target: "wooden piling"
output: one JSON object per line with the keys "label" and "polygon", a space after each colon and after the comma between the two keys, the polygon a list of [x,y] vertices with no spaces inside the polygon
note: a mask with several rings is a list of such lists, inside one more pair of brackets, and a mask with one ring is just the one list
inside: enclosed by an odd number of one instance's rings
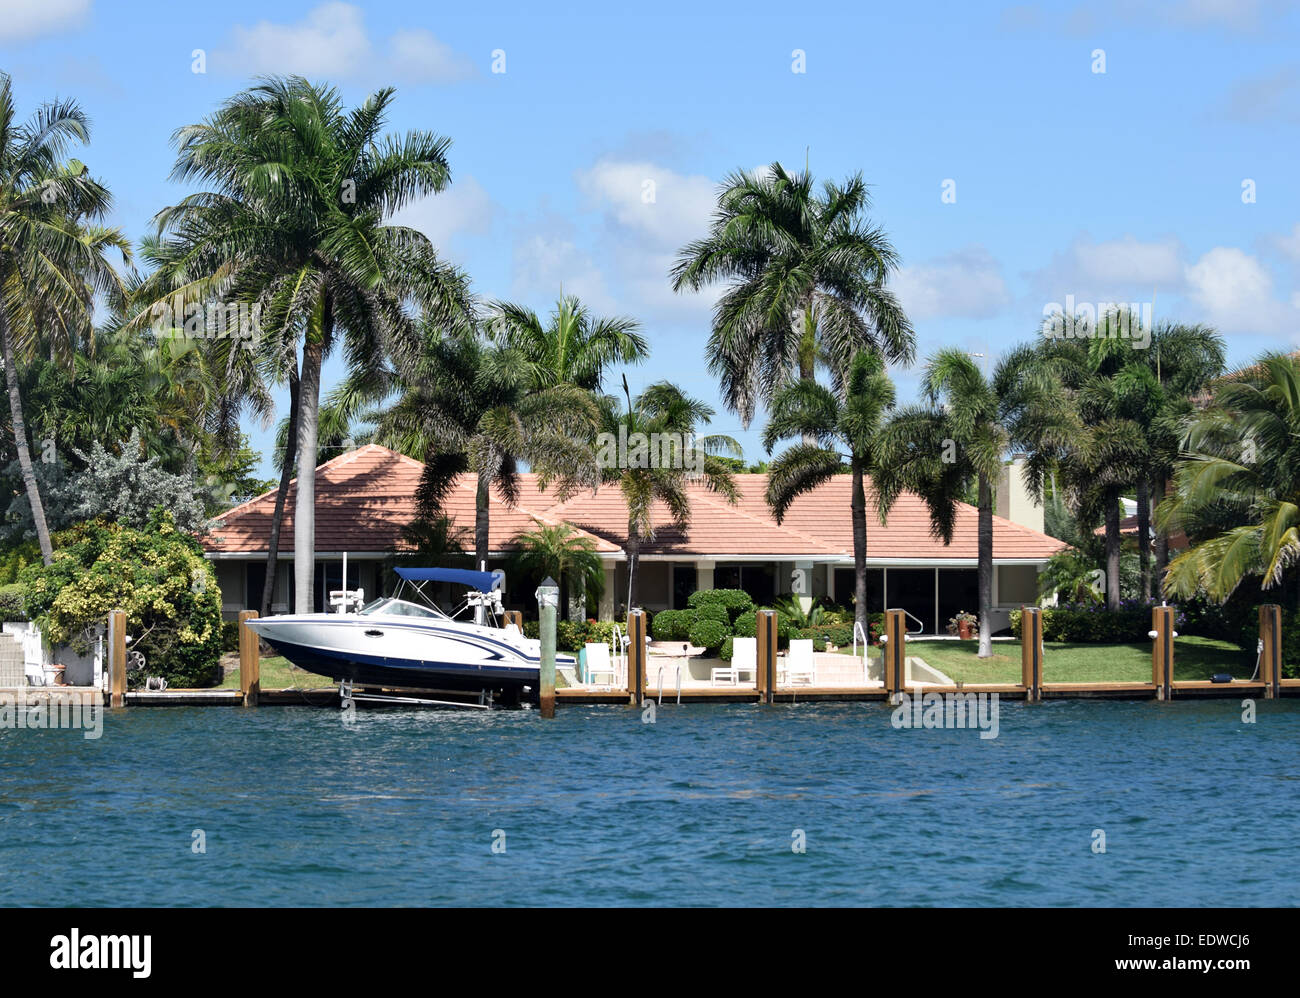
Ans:
{"label": "wooden piling", "polygon": [[1152,657],[1153,677],[1152,681],[1156,689],[1158,699],[1167,700],[1171,698],[1174,667],[1174,608],[1167,606],[1152,607],[1152,629],[1151,634],[1153,642]]}
{"label": "wooden piling", "polygon": [[258,610],[243,610],[238,615],[240,687],[245,707],[257,707],[260,695],[260,651],[258,635],[246,626],[246,622],[259,616]]}
{"label": "wooden piling", "polygon": [[124,611],[116,610],[109,613],[108,640],[110,679],[110,706],[115,708],[125,706],[126,680],[126,615]]}
{"label": "wooden piling", "polygon": [[772,704],[776,686],[776,663],[778,647],[777,623],[778,617],[776,611],[760,609],[756,613],[756,638],[757,650],[755,679],[760,702]]}
{"label": "wooden piling", "polygon": [[1036,606],[1023,606],[1021,614],[1022,684],[1026,688],[1026,702],[1036,702],[1042,700],[1042,668],[1043,662],[1042,609]]}
{"label": "wooden piling", "polygon": [[645,689],[647,648],[646,643],[647,623],[645,610],[633,609],[628,613],[627,622],[627,687],[630,705],[639,706],[643,703]]}
{"label": "wooden piling", "polygon": [[890,609],[885,611],[884,687],[887,694],[892,695],[902,691],[906,688],[906,652],[907,636],[905,611],[901,609]]}
{"label": "wooden piling", "polygon": [[1259,607],[1260,673],[1260,677],[1265,685],[1265,698],[1270,699],[1279,697],[1282,660],[1281,643],[1282,634],[1281,617],[1281,606],[1274,604],[1266,604]]}

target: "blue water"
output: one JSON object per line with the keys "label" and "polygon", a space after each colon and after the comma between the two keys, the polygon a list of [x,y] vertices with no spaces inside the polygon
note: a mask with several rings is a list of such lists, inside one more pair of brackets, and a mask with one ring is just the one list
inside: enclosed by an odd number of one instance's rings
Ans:
{"label": "blue water", "polygon": [[[110,715],[97,742],[74,732],[0,730],[0,903],[7,905],[1105,905],[1293,905],[1300,896],[1300,701],[1258,702],[1258,723],[1242,724],[1240,701],[1002,704],[999,737],[983,741],[971,730],[895,730],[883,704],[663,706],[652,726],[626,707],[562,708],[554,722],[523,712],[362,712],[348,728],[337,710],[304,707],[132,709]],[[1106,833],[1106,853],[1093,853],[1094,829]],[[806,834],[806,853],[791,851],[794,830]],[[493,853],[494,829],[504,833],[505,852]],[[204,832],[206,853],[193,852],[196,829]]]}

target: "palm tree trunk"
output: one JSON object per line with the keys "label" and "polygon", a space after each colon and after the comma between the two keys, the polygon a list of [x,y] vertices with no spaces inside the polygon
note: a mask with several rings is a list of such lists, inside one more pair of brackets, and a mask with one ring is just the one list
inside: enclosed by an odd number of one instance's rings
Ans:
{"label": "palm tree trunk", "polygon": [[1151,513],[1149,480],[1144,476],[1140,476],[1136,485],[1138,550],[1141,584],[1141,596],[1144,601],[1150,601],[1152,594],[1151,547],[1150,529]]}
{"label": "palm tree trunk", "polygon": [[868,630],[868,616],[866,550],[867,533],[866,522],[866,505],[863,468],[860,458],[852,457],[851,462],[853,483],[851,503],[855,585],[855,624],[862,626],[864,635]]}
{"label": "palm tree trunk", "polygon": [[1107,488],[1105,496],[1105,548],[1106,570],[1106,605],[1109,610],[1118,610],[1120,601],[1120,550],[1121,546],[1119,490],[1115,488]]}
{"label": "palm tree trunk", "polygon": [[[816,355],[817,351],[816,324],[810,298],[805,304],[803,315],[804,327],[800,337],[799,355],[799,374],[801,381],[815,381]],[[802,442],[808,446],[816,446],[817,441],[814,435],[806,433],[802,435]]]}
{"label": "palm tree trunk", "polygon": [[264,585],[260,607],[260,615],[264,617],[270,614],[277,578],[279,542],[288,492],[293,473],[297,450],[299,414],[299,396],[300,390],[296,357],[289,373],[290,408],[288,429],[279,486],[275,502],[268,549]]}
{"label": "palm tree trunk", "polygon": [[480,570],[486,566],[489,553],[490,503],[490,482],[487,476],[480,473],[477,478],[475,524],[475,569]]}
{"label": "palm tree trunk", "polygon": [[17,369],[7,317],[0,308],[0,340],[2,344],[6,383],[9,399],[13,432],[23,481],[28,498],[44,565],[52,564],[52,542],[27,440],[27,432],[22,409],[22,401]]}
{"label": "palm tree trunk", "polygon": [[627,608],[629,612],[636,607],[638,595],[637,588],[637,565],[640,544],[639,529],[635,521],[629,521],[627,551],[629,577],[628,590],[628,604]]}
{"label": "palm tree trunk", "polygon": [[[1162,587],[1169,560],[1168,534],[1162,529],[1157,529],[1154,541],[1155,578]],[[1167,484],[1163,474],[1155,476],[1152,499],[1153,505],[1158,508],[1165,498],[1167,488]]]}
{"label": "palm tree trunk", "polygon": [[314,559],[314,481],[318,450],[319,395],[324,342],[309,335],[303,349],[302,374],[299,388],[298,469],[294,519],[295,613],[309,613],[313,611]]}
{"label": "palm tree trunk", "polygon": [[978,521],[977,530],[978,552],[979,645],[977,655],[981,658],[991,657],[991,620],[993,577],[993,497],[991,485],[987,476],[981,473],[978,477]]}

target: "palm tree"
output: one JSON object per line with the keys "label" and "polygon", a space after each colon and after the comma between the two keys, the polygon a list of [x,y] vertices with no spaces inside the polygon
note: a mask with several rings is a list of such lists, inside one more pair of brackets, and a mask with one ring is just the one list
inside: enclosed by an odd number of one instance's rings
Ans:
{"label": "palm tree", "polygon": [[1074,428],[1051,371],[1038,365],[1034,348],[1021,348],[1005,355],[988,378],[968,353],[955,349],[940,350],[927,364],[922,386],[926,404],[905,407],[893,417],[882,435],[878,490],[886,510],[904,487],[918,493],[928,507],[933,535],[950,544],[959,503],[969,501],[972,488],[977,512],[977,578],[979,605],[979,657],[990,657],[993,568],[993,511],[995,482],[1002,472],[1005,454],[1012,445],[1031,438],[1042,446],[1028,461],[1025,483],[1041,498],[1047,445],[1058,445],[1070,438]]}
{"label": "palm tree", "polygon": [[474,333],[444,334],[432,324],[425,324],[423,351],[402,372],[392,371],[366,385],[348,386],[336,401],[345,413],[361,399],[377,400],[396,394],[393,405],[365,416],[376,425],[375,440],[426,464],[417,498],[420,508],[430,514],[438,509],[458,477],[469,470],[476,475],[475,564],[486,564],[489,552],[490,496],[493,490],[511,507],[518,501],[518,463],[527,462],[537,473],[543,490],[554,482],[562,499],[580,485],[594,486],[599,478],[590,445],[600,415],[591,393],[567,382],[537,389],[529,367],[515,349],[493,345]]}
{"label": "palm tree", "polygon": [[[846,455],[852,475],[852,521],[855,579],[855,620],[866,630],[868,613],[866,555],[867,544],[866,479],[877,475],[883,419],[895,403],[895,390],[877,354],[859,350],[842,379],[841,396],[812,381],[792,381],[774,397],[762,444],[769,453],[777,441],[795,436],[814,441],[794,444],[771,463],[766,499],[778,523],[782,522],[793,500],[843,471]],[[882,523],[888,508],[881,507]]]}
{"label": "palm tree", "polygon": [[697,427],[710,423],[715,410],[665,381],[653,383],[633,400],[625,376],[622,380],[627,409],[620,413],[608,399],[604,408],[604,441],[628,440],[627,453],[610,460],[612,447],[603,447],[599,460],[603,482],[617,485],[627,506],[628,610],[637,606],[637,573],[641,540],[655,538],[654,503],[662,502],[674,524],[682,530],[688,527],[692,516],[687,484],[696,480],[734,504],[739,498],[733,475],[717,456],[723,452],[739,457],[742,449],[733,438],[723,435],[695,436]]}
{"label": "palm tree", "polygon": [[0,72],[0,351],[3,357],[13,435],[22,477],[44,563],[51,564],[53,548],[31,456],[20,388],[18,361],[32,351],[42,329],[69,338],[91,331],[92,298],[98,292],[111,300],[123,293],[122,283],[104,254],[110,246],[118,249],[129,263],[129,249],[118,231],[91,224],[110,210],[112,197],[78,160],[63,160],[68,143],[89,141],[88,121],[75,101],[46,103],[25,123],[18,123],[10,78]]}
{"label": "palm tree", "polygon": [[1216,385],[1211,406],[1190,424],[1183,442],[1185,458],[1176,469],[1173,492],[1159,507],[1156,518],[1163,529],[1185,529],[1194,546],[1171,561],[1164,585],[1165,593],[1190,596],[1200,589],[1216,600],[1225,601],[1248,576],[1260,576],[1262,590],[1280,585],[1300,557],[1300,360],[1294,355],[1268,354],[1246,372]]}
{"label": "palm tree", "polygon": [[491,307],[488,325],[489,336],[503,345],[515,349],[532,370],[539,388],[566,382],[591,391],[600,391],[604,370],[614,363],[637,364],[649,356],[649,348],[636,320],[628,317],[597,318],[574,296],[562,295],[545,324],[536,313],[522,305],[495,302]]}
{"label": "palm tree", "polygon": [[777,162],[763,173],[736,172],[725,179],[709,235],[685,246],[671,272],[674,291],[698,290],[718,281],[730,282],[716,307],[707,353],[711,371],[720,377],[724,401],[748,426],[759,403],[769,401],[795,372],[802,380],[813,380],[817,363],[825,363],[832,373],[845,371],[852,356],[864,347],[876,350],[891,362],[910,363],[915,351],[913,329],[886,282],[897,266],[897,254],[884,231],[862,220],[871,202],[861,174],[841,184],[826,182],[818,194],[809,173],[790,174]]}
{"label": "palm tree", "polygon": [[947,348],[934,355],[927,366],[921,388],[928,404],[905,407],[892,418],[881,438],[879,490],[886,509],[905,486],[917,492],[928,506],[933,533],[947,544],[951,541],[958,506],[974,482],[977,493],[978,586],[979,600],[979,657],[990,657],[993,559],[993,491],[1011,436],[1000,420],[1000,402],[993,384],[965,351]]}
{"label": "palm tree", "polygon": [[449,140],[423,130],[387,137],[381,133],[395,91],[382,88],[353,111],[344,112],[337,91],[292,77],[267,79],[227,101],[204,122],[179,129],[173,179],[206,181],[213,190],[191,195],[158,215],[158,254],[165,264],[152,279],[158,304],[181,296],[185,303],[240,302],[258,305],[260,346],[274,381],[288,376],[290,355],[297,370],[295,542],[295,609],[311,610],[314,569],[314,473],[317,461],[321,365],[340,339],[350,368],[378,365],[386,355],[411,357],[419,347],[408,305],[449,324],[462,323],[472,304],[464,275],[441,261],[423,233],[384,221],[411,200],[443,190],[451,180],[446,157]]}
{"label": "palm tree", "polygon": [[514,567],[520,573],[540,579],[548,577],[558,580],[560,591],[560,604],[564,609],[564,619],[572,619],[572,605],[569,594],[575,588],[582,596],[581,602],[587,604],[598,603],[604,588],[604,568],[591,538],[582,535],[569,523],[546,524],[535,518],[536,528],[519,534],[514,538],[520,549],[513,557]]}
{"label": "palm tree", "polygon": [[1211,327],[1163,322],[1152,331],[1151,343],[1142,355],[1161,388],[1158,408],[1148,427],[1151,442],[1149,467],[1136,484],[1138,527],[1138,549],[1143,599],[1150,599],[1153,591],[1153,576],[1163,578],[1168,562],[1168,533],[1157,528],[1154,540],[1154,574],[1152,570],[1151,508],[1163,500],[1176,466],[1183,429],[1194,410],[1194,399],[1203,393],[1207,385],[1223,372],[1225,357],[1224,340]]}

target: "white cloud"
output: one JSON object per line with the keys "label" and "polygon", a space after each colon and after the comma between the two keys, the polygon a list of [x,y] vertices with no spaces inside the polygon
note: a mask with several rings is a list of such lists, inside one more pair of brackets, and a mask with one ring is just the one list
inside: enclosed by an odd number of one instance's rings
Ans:
{"label": "white cloud", "polygon": [[577,245],[572,239],[554,232],[537,231],[516,239],[513,255],[512,295],[517,301],[541,295],[551,299],[558,298],[562,287],[565,294],[574,294],[599,314],[614,314],[623,312],[610,293],[601,269],[591,255]]}
{"label": "white cloud", "polygon": [[1300,223],[1296,223],[1289,234],[1272,237],[1268,244],[1294,262],[1300,265]]}
{"label": "white cloud", "polygon": [[691,240],[705,236],[716,201],[716,183],[705,176],[685,176],[650,162],[637,162],[602,159],[591,168],[577,172],[577,184],[590,205],[603,210],[611,221],[620,226],[635,229],[661,247],[677,248]]}
{"label": "white cloud", "polygon": [[474,65],[466,58],[453,51],[450,46],[436,38],[430,31],[424,29],[402,30],[389,39],[390,56],[384,65],[400,78],[412,82],[449,83],[472,77],[476,71]]}
{"label": "white cloud", "polygon": [[458,237],[469,235],[484,235],[488,233],[499,209],[488,193],[473,176],[466,175],[458,178],[443,192],[423,198],[406,206],[392,217],[392,223],[417,229],[427,235],[442,255],[455,257]]}
{"label": "white cloud", "polygon": [[1075,239],[1064,252],[1055,254],[1048,266],[1028,274],[1032,296],[1040,297],[1044,303],[1065,301],[1066,296],[1073,295],[1078,301],[1102,301],[1131,300],[1135,296],[1149,298],[1153,292],[1175,292],[1183,286],[1185,278],[1181,243],[1176,238],[1142,241],[1131,235],[1099,242],[1093,240],[1085,234]]}
{"label": "white cloud", "polygon": [[668,274],[682,246],[707,234],[716,203],[717,183],[706,176],[681,174],[647,160],[627,160],[604,157],[588,169],[576,171],[575,180],[588,208],[601,211],[605,224],[602,253],[618,286],[625,292],[629,305],[621,311],[699,318],[708,314],[721,289],[714,287],[692,292],[674,293]]}
{"label": "white cloud", "polygon": [[91,10],[92,0],[5,0],[0,16],[0,40],[9,41],[25,40],[79,27],[83,24]]}
{"label": "white cloud", "polygon": [[1288,305],[1274,298],[1272,275],[1258,259],[1234,247],[1214,247],[1185,269],[1189,299],[1205,312],[1206,319],[1226,333],[1296,334],[1300,317],[1295,295]]}
{"label": "white cloud", "polygon": [[912,266],[901,266],[891,282],[909,318],[915,320],[946,317],[990,318],[1010,302],[1010,296],[998,263],[985,247],[972,246],[941,258]]}
{"label": "white cloud", "polygon": [[233,47],[213,53],[213,64],[242,74],[291,73],[312,77],[355,78],[369,75],[381,67],[387,79],[395,78],[414,83],[447,83],[473,76],[475,66],[425,29],[401,30],[390,37],[381,47],[372,42],[367,32],[362,8],[335,0],[313,8],[301,21],[286,25],[263,20],[250,27],[236,26],[233,31]]}

